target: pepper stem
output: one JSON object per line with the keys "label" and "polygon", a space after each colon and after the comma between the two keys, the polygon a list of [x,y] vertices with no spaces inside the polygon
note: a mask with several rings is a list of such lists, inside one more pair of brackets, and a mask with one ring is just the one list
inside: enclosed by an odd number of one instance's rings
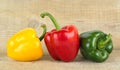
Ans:
{"label": "pepper stem", "polygon": [[45,13],[41,13],[40,15],[43,19],[46,15],[47,16],[51,19],[54,24],[54,25],[56,28],[56,30],[60,30],[60,27],[57,21],[56,20],[50,13],[46,12]]}
{"label": "pepper stem", "polygon": [[40,26],[43,28],[43,32],[39,39],[40,39],[41,42],[44,37],[46,33],[46,29],[47,31],[46,26],[47,25],[43,24]]}
{"label": "pepper stem", "polygon": [[99,49],[100,47],[101,49],[105,47],[103,46],[108,43],[111,39],[112,35],[110,33],[109,35],[108,33],[107,38],[105,41],[101,41],[99,45]]}

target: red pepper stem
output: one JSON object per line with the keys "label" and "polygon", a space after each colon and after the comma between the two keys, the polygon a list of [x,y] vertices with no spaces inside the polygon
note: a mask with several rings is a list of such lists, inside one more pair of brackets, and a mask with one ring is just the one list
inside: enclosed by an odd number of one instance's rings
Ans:
{"label": "red pepper stem", "polygon": [[111,39],[111,36],[113,35],[109,34],[108,33],[107,38],[105,41],[100,42],[100,44],[99,48],[104,48],[104,45],[108,43]]}
{"label": "red pepper stem", "polygon": [[41,42],[44,37],[46,33],[46,29],[47,31],[46,26],[47,25],[43,24],[40,26],[43,28],[43,32],[39,39],[40,39]]}
{"label": "red pepper stem", "polygon": [[47,16],[51,19],[54,24],[54,25],[56,28],[56,30],[60,30],[60,27],[57,21],[56,20],[50,13],[46,12],[45,13],[41,13],[40,15],[43,19],[46,15]]}

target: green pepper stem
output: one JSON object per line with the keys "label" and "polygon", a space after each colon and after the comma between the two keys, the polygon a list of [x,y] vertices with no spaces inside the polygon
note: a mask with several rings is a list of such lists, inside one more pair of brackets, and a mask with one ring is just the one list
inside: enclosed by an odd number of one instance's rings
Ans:
{"label": "green pepper stem", "polygon": [[56,20],[50,13],[46,12],[45,13],[41,13],[40,15],[43,19],[46,15],[47,16],[51,19],[54,24],[54,25],[56,28],[56,30],[60,30],[60,27],[57,21]]}
{"label": "green pepper stem", "polygon": [[43,28],[43,32],[39,39],[40,39],[41,42],[44,37],[46,33],[46,29],[47,31],[46,26],[47,25],[43,24],[40,26]]}
{"label": "green pepper stem", "polygon": [[104,45],[108,43],[111,39],[112,35],[110,34],[108,34],[107,37],[108,38],[104,41],[100,42],[100,44],[99,48],[104,48]]}

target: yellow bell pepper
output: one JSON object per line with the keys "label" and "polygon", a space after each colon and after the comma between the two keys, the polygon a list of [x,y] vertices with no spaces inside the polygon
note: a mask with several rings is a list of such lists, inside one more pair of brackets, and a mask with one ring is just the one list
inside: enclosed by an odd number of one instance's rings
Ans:
{"label": "yellow bell pepper", "polygon": [[39,39],[38,37],[35,30],[32,28],[27,28],[23,30],[22,30],[14,35],[10,38],[7,44],[7,53],[8,57],[9,57],[15,60],[22,61],[30,61],[39,59],[43,56],[43,52],[42,47],[40,40],[42,40],[46,32],[46,26],[44,25],[42,25],[43,30],[44,29],[43,33]]}

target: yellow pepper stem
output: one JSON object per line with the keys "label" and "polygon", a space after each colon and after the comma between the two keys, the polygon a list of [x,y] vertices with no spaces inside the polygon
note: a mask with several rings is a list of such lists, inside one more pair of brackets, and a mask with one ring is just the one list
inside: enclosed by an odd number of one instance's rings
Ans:
{"label": "yellow pepper stem", "polygon": [[46,33],[46,29],[47,31],[46,26],[47,25],[43,24],[40,26],[43,28],[43,32],[39,39],[40,39],[41,42],[44,37]]}

